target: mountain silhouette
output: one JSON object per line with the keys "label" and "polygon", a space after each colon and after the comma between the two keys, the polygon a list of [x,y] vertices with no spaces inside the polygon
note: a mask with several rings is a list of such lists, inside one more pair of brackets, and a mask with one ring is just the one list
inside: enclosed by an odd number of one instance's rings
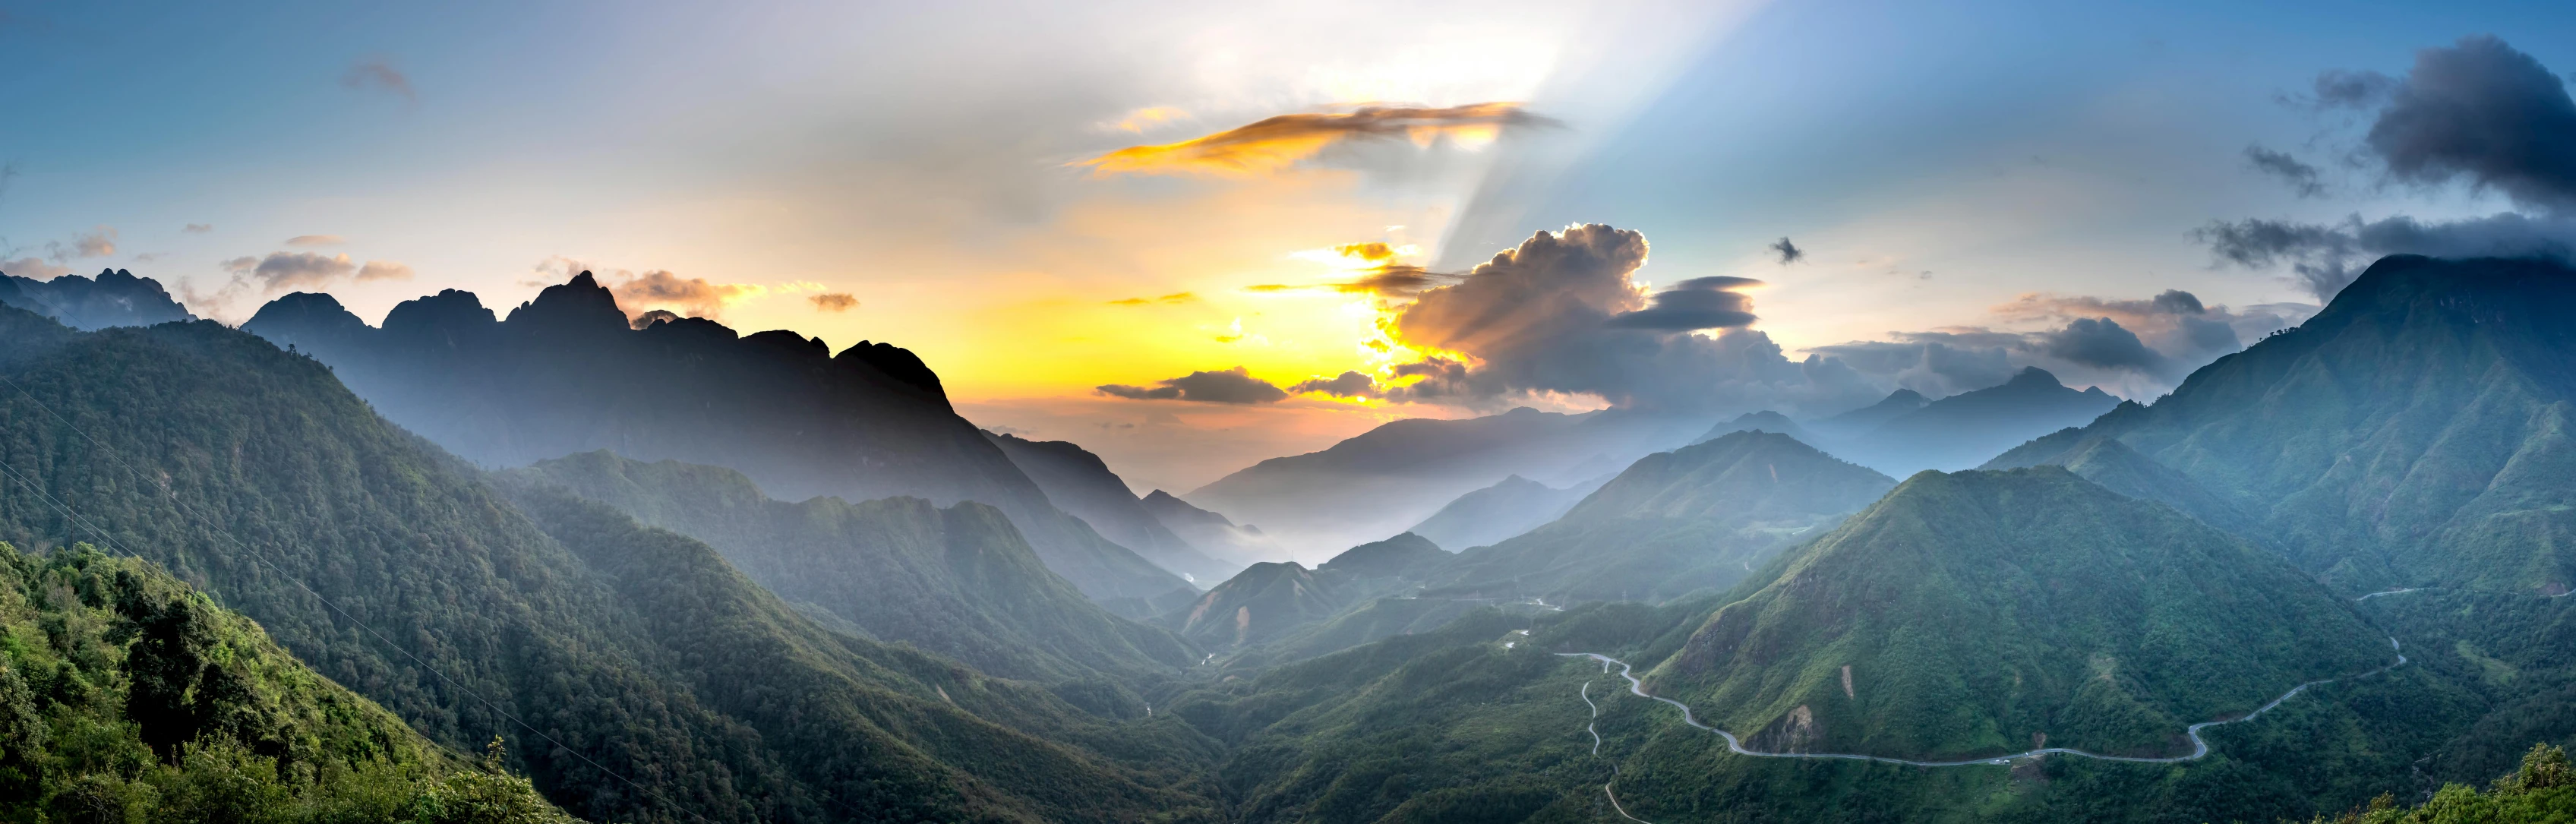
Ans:
{"label": "mountain silhouette", "polygon": [[1197,590],[1049,503],[1045,494],[976,428],[953,412],[934,373],[907,349],[864,341],[834,356],[823,342],[780,330],[742,336],[714,321],[690,317],[633,327],[608,290],[585,272],[497,319],[472,293],[450,290],[395,306],[379,329],[368,327],[327,294],[295,293],[269,303],[242,327],[282,347],[291,346],[330,365],[343,383],[392,421],[477,464],[505,468],[604,448],[641,461],[674,460],[739,469],[772,496],[790,500],[829,495],[853,502],[908,495],[946,506],[970,500],[993,505],[1007,514],[1050,568],[1122,615],[1145,616],[1182,602]]}

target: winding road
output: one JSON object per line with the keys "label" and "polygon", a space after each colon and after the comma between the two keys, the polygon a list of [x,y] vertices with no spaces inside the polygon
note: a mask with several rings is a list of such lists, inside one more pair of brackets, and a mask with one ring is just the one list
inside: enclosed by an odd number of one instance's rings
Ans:
{"label": "winding road", "polygon": [[[2237,718],[2196,723],[2185,729],[2195,748],[2190,755],[2167,757],[2142,757],[2099,754],[2071,748],[2045,748],[2010,754],[1954,761],[1923,761],[1859,754],[1770,752],[1747,749],[1736,735],[1698,722],[1690,708],[1681,702],[1648,694],[1628,663],[1595,653],[1556,653],[1564,657],[1586,657],[1608,665],[1617,664],[1620,676],[1629,682],[1631,694],[1668,704],[1681,710],[1686,725],[1722,736],[1733,753],[1755,757],[1852,760],[1921,767],[1945,767],[2008,763],[2018,759],[2057,754],[2111,761],[2138,763],[2175,763],[2196,760],[2208,755],[2210,748],[2200,731],[2209,727],[2248,721],[2261,716],[2310,687],[2350,679],[2366,678],[2403,665],[2408,661],[2398,641],[2392,637],[2388,640],[2397,654],[2394,662],[2362,673],[2301,683],[2250,713]],[[1587,680],[1583,698],[1589,704]],[[1597,755],[1598,736],[1594,731]]]}

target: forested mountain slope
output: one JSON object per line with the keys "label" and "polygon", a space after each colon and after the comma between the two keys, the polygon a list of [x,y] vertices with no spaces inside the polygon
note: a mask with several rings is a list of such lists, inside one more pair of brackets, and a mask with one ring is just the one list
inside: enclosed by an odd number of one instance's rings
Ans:
{"label": "forested mountain slope", "polygon": [[613,506],[642,523],[690,535],[721,551],[732,565],[785,600],[815,604],[885,641],[904,641],[963,661],[990,675],[1051,681],[1098,675],[1132,680],[1169,676],[1200,658],[1171,633],[1110,615],[1042,565],[998,509],[969,501],[942,509],[918,498],[891,498],[854,504],[826,496],[792,504],[767,498],[748,478],[730,469],[662,461],[649,464],[598,451],[542,462],[510,474],[562,485],[578,495]]}
{"label": "forested mountain slope", "polygon": [[1103,536],[1130,549],[1167,570],[1184,576],[1198,587],[1209,587],[1240,570],[1244,565],[1217,560],[1179,536],[1148,511],[1134,492],[1098,457],[1074,443],[1062,441],[1032,441],[1007,434],[985,432],[994,444],[1044,492],[1053,505],[1084,520]]}
{"label": "forested mountain slope", "polygon": [[0,542],[0,819],[12,821],[132,821],[277,822],[408,821],[430,824],[572,822],[494,760],[477,765],[418,736],[391,713],[313,672],[275,644],[254,624],[139,559],[111,557],[82,544],[35,558]]}
{"label": "forested mountain slope", "polygon": [[2272,555],[2159,504],[2121,496],[2054,466],[2007,472],[1920,473],[1841,526],[1796,551],[1767,585],[1719,609],[1647,678],[1655,690],[1697,706],[1709,723],[1743,735],[1749,747],[1767,751],[1860,753],[1905,758],[1973,758],[2052,746],[2134,756],[2189,754],[2178,737],[2186,724],[2250,711],[2300,683],[2366,671],[2395,660],[2387,640],[2338,599]]}
{"label": "forested mountain slope", "polygon": [[[546,797],[581,816],[610,821],[1124,820],[1153,811],[1200,811],[1186,766],[1150,766],[1202,756],[1195,738],[1161,723],[1120,723],[1117,695],[1084,695],[1095,715],[1033,686],[983,677],[948,659],[824,631],[740,575],[704,545],[558,493],[522,489],[521,500],[572,546],[559,542],[467,466],[377,417],[316,361],[203,321],[60,337],[40,353],[21,348],[0,372],[24,391],[0,394],[0,456],[26,480],[0,486],[0,539],[42,548],[87,535],[47,500],[58,497],[120,546],[156,561],[252,618],[312,668],[386,706],[433,740],[464,749],[503,734]],[[1093,746],[1126,754],[1144,767],[1119,767],[1088,753]],[[502,713],[522,719],[564,747],[539,742]],[[650,781],[641,794],[626,777]]]}
{"label": "forested mountain slope", "polygon": [[634,330],[608,290],[585,273],[496,320],[472,293],[451,290],[396,306],[379,329],[368,327],[327,295],[296,293],[264,306],[243,329],[318,358],[387,418],[475,463],[509,467],[601,448],[641,460],[671,459],[740,469],[772,494],[793,500],[826,494],[854,502],[908,494],[946,505],[970,499],[1002,508],[1049,566],[1095,599],[1135,616],[1184,600],[1187,584],[1059,510],[999,449],[950,408],[936,375],[909,351],[865,341],[834,356],[821,341],[774,330],[744,337],[713,321],[679,318]]}
{"label": "forested mountain slope", "polygon": [[1705,588],[1724,588],[1747,576],[1770,551],[1866,505],[1895,484],[1875,471],[1835,459],[1778,432],[1733,432],[1712,441],[1642,458],[1556,521],[1493,546],[1468,550],[1431,577],[1439,591],[1494,596],[1611,600],[1658,600]]}
{"label": "forested mountain slope", "polygon": [[2125,405],[2081,430],[2040,439],[1995,460],[1997,466],[2041,462],[2085,438],[2109,437],[2183,475],[2247,513],[2250,534],[2285,551],[2296,564],[2353,593],[2400,585],[2444,584],[2562,593],[2576,583],[2576,415],[2576,323],[2576,269],[2546,261],[2397,256],[2380,260],[2308,322],[2205,366],[2153,406]]}

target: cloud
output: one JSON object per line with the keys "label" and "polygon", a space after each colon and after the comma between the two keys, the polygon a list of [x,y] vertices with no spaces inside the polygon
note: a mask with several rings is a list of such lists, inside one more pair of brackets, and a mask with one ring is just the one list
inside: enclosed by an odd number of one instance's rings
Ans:
{"label": "cloud", "polygon": [[356,272],[356,279],[360,281],[395,280],[407,280],[413,278],[414,270],[407,265],[398,262],[369,260]]}
{"label": "cloud", "polygon": [[1783,236],[1767,247],[1778,255],[1778,263],[1785,265],[1797,262],[1805,257],[1805,251],[1794,244],[1790,238]]}
{"label": "cloud", "polygon": [[225,261],[222,267],[238,276],[257,280],[265,292],[317,289],[353,275],[359,267],[347,254],[329,256],[307,252],[274,252],[262,258],[244,256]]}
{"label": "cloud", "polygon": [[382,59],[368,59],[353,63],[343,74],[341,82],[344,87],[356,91],[380,91],[400,96],[407,101],[416,102],[416,93],[406,76]]}
{"label": "cloud", "polygon": [[851,293],[825,293],[808,296],[807,300],[813,304],[818,311],[839,313],[848,311],[858,306],[859,302]]}
{"label": "cloud", "polygon": [[1756,320],[1749,297],[1734,290],[1763,284],[1760,280],[1723,276],[1715,276],[1685,280],[1671,289],[1653,296],[1649,308],[1619,314],[1609,320],[1609,325],[1623,328],[1677,331],[1748,326]]}
{"label": "cloud", "polygon": [[1384,325],[1394,341],[1430,356],[1389,369],[1392,378],[1412,380],[1385,392],[1392,399],[1485,408],[1534,394],[1588,395],[1621,407],[1708,412],[1737,412],[1769,409],[1830,411],[1863,404],[1884,392],[1841,364],[1822,357],[1790,362],[1766,335],[1734,324],[1713,337],[1680,330],[1713,320],[1750,322],[1750,306],[1736,290],[1752,282],[1733,278],[1688,280],[1650,301],[1632,276],[1646,261],[1648,245],[1639,233],[1596,224],[1540,233],[1461,276],[1457,283],[1428,290]]}
{"label": "cloud", "polygon": [[2248,164],[2258,171],[2280,180],[2303,198],[2321,197],[2324,193],[2319,170],[2314,166],[2305,163],[2286,153],[2268,149],[2258,145],[2249,145],[2245,151]]}
{"label": "cloud", "polygon": [[2412,71],[2392,91],[2365,141],[2395,179],[2420,184],[2438,184],[2465,177],[2476,187],[2497,189],[2523,207],[2561,211],[2576,210],[2576,106],[2561,79],[2535,59],[2490,36],[2472,36],[2450,47],[2421,50]]}
{"label": "cloud", "polygon": [[2165,358],[2145,346],[2138,336],[2107,318],[2077,318],[2061,329],[2040,333],[2035,337],[2042,352],[2073,363],[2107,369],[2128,369],[2151,373],[2163,373],[2167,368]]}
{"label": "cloud", "polygon": [[2277,99],[2282,103],[2299,108],[2323,109],[2344,108],[2369,108],[2385,100],[2398,84],[2397,80],[2381,73],[2371,71],[2329,70],[2316,77],[2309,95],[2282,94]]}
{"label": "cloud", "polygon": [[302,247],[340,245],[346,241],[342,236],[334,235],[299,235],[285,240],[284,245]]}
{"label": "cloud", "polygon": [[73,270],[65,266],[59,265],[34,256],[27,256],[12,260],[0,260],[0,274],[4,274],[38,280],[47,280],[71,274]]}
{"label": "cloud", "polygon": [[2514,212],[2504,212],[2482,218],[2427,222],[2403,214],[2368,222],[2355,214],[2335,224],[2312,224],[2281,220],[2215,221],[2193,232],[2196,238],[2209,245],[2218,262],[2250,268],[2269,268],[2279,264],[2289,264],[2299,283],[2320,299],[2330,299],[2374,260],[2393,254],[2419,254],[2438,257],[2508,257],[2568,260],[2576,257],[2576,217],[2533,217]]}
{"label": "cloud", "polygon": [[1195,294],[1191,292],[1180,292],[1163,295],[1155,298],[1136,297],[1107,301],[1110,305],[1133,306],[1140,306],[1155,303],[1174,304],[1183,303],[1195,299]]}
{"label": "cloud", "polygon": [[633,318],[652,308],[668,309],[693,317],[715,318],[729,305],[764,295],[769,291],[766,287],[750,284],[717,284],[702,278],[683,278],[666,270],[650,270],[639,275],[620,271],[614,277],[621,278],[609,287],[620,306]]}
{"label": "cloud", "polygon": [[[2321,299],[2330,299],[2374,260],[2395,253],[2445,257],[2530,257],[2566,260],[2576,248],[2576,106],[2563,81],[2535,59],[2490,36],[2472,36],[2447,47],[2421,50],[2406,77],[2394,78],[2367,72],[2328,72],[2318,78],[2312,103],[2319,108],[2379,108],[2356,157],[2364,166],[2376,165],[2392,180],[2430,187],[2465,179],[2472,188],[2499,191],[2526,212],[2502,212],[2485,217],[2430,222],[2402,214],[2367,221],[2356,214],[2334,224],[2269,219],[2217,220],[2193,231],[2194,237],[2210,247],[2216,263],[2260,270],[2286,264],[2296,282]],[[2258,168],[2266,163],[2258,146],[2248,151]]]}
{"label": "cloud", "polygon": [[100,225],[86,232],[75,234],[69,241],[50,241],[46,243],[48,257],[59,263],[82,258],[104,257],[116,254],[120,233],[115,227]]}
{"label": "cloud", "polygon": [[1287,392],[1294,394],[1316,393],[1340,397],[1360,397],[1384,394],[1373,376],[1355,371],[1346,371],[1332,378],[1316,378],[1303,381],[1288,387]]}
{"label": "cloud", "polygon": [[1284,400],[1290,395],[1272,383],[1249,376],[1247,368],[1238,366],[1228,370],[1214,371],[1196,371],[1186,376],[1159,381],[1155,387],[1110,384],[1096,387],[1098,394],[1138,400],[1177,400],[1227,404],[1267,404]]}
{"label": "cloud", "polygon": [[1889,340],[1855,342],[1818,347],[1810,351],[1834,357],[1862,374],[1937,397],[1994,385],[2026,366],[2041,366],[2073,385],[2095,384],[2134,398],[2162,394],[2195,369],[2243,347],[2243,342],[2299,323],[2319,308],[2309,304],[2267,304],[2238,310],[2207,304],[2191,292],[2169,290],[2148,298],[2126,299],[2029,293],[1991,309],[1992,316],[2005,323],[2051,325],[2042,331],[2018,332],[1979,327],[1955,327],[1918,332],[1890,333]]}
{"label": "cloud", "polygon": [[1491,102],[1441,108],[1369,106],[1342,113],[1301,113],[1276,116],[1233,129],[1171,144],[1132,146],[1076,163],[1102,175],[1127,173],[1168,174],[1256,175],[1283,170],[1338,144],[1354,141],[1405,138],[1425,146],[1443,137],[1489,138],[1505,129],[1555,125],[1555,121],[1526,112],[1517,103]]}
{"label": "cloud", "polygon": [[203,234],[211,232],[215,227],[211,224],[188,223],[184,225],[182,231],[189,234]]}
{"label": "cloud", "polygon": [[1148,129],[1158,127],[1189,116],[1187,112],[1175,107],[1165,106],[1151,106],[1136,109],[1130,112],[1115,124],[1111,124],[1111,128],[1131,133],[1141,133]]}
{"label": "cloud", "polygon": [[415,274],[409,266],[396,262],[370,260],[360,264],[345,254],[326,256],[318,253],[281,251],[262,256],[241,256],[218,263],[219,267],[235,275],[232,283],[209,299],[219,302],[254,286],[264,295],[287,291],[318,291],[345,280],[369,281],[410,279]]}

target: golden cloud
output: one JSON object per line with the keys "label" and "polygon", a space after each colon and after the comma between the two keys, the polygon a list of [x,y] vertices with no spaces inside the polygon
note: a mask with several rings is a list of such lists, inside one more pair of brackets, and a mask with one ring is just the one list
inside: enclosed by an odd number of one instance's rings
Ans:
{"label": "golden cloud", "polygon": [[1443,136],[1488,140],[1506,128],[1553,125],[1554,121],[1527,112],[1516,102],[1489,102],[1442,108],[1369,106],[1342,113],[1301,113],[1276,116],[1230,130],[1175,143],[1128,147],[1077,163],[1103,176],[1120,173],[1246,175],[1274,172],[1311,157],[1333,145],[1348,141],[1403,137],[1426,146]]}

